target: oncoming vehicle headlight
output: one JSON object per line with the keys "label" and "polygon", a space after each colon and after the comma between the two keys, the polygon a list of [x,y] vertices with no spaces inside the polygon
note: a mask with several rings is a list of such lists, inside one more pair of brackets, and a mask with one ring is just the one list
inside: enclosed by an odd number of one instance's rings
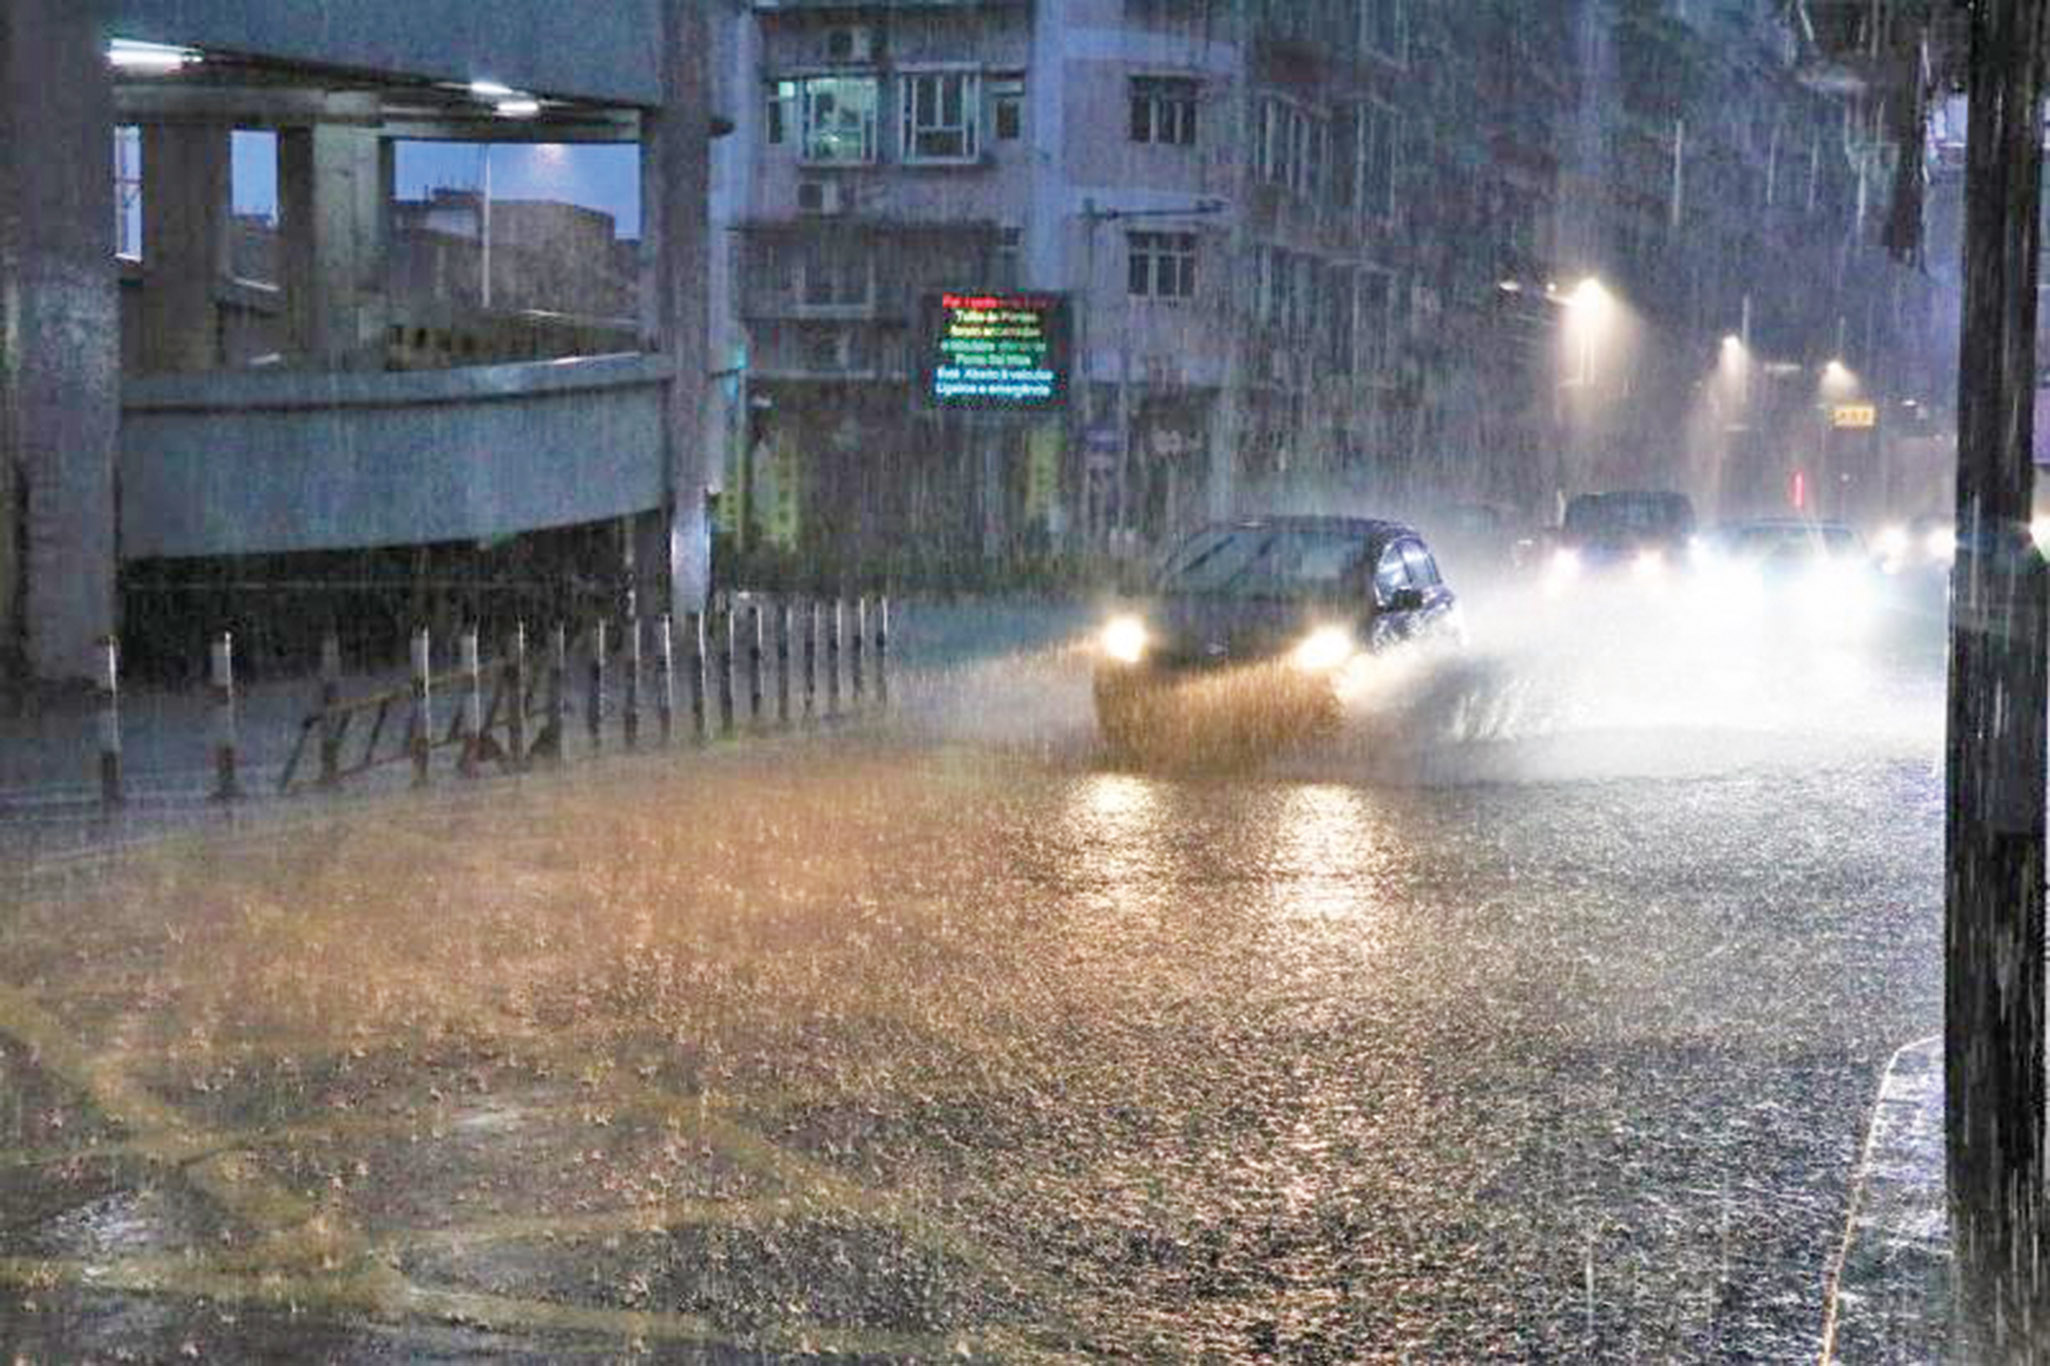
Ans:
{"label": "oncoming vehicle headlight", "polygon": [[1137,663],[1143,658],[1148,646],[1148,633],[1144,623],[1139,618],[1127,615],[1113,618],[1104,626],[1100,638],[1100,645],[1105,655],[1118,662],[1129,664]]}
{"label": "oncoming vehicle headlight", "polygon": [[1577,551],[1569,547],[1562,547],[1554,551],[1548,562],[1545,575],[1546,587],[1555,591],[1562,589],[1579,577],[1582,567],[1581,557]]}
{"label": "oncoming vehicle headlight", "polygon": [[1949,527],[1936,527],[1927,533],[1924,543],[1924,552],[1931,561],[1947,564],[1955,559],[1957,542],[1955,530]]}
{"label": "oncoming vehicle headlight", "polygon": [[1355,651],[1355,642],[1350,632],[1341,627],[1328,626],[1318,628],[1298,644],[1291,657],[1297,667],[1308,672],[1323,672],[1338,668],[1349,662]]}
{"label": "oncoming vehicle headlight", "polygon": [[1665,555],[1657,549],[1647,549],[1640,552],[1633,562],[1633,572],[1639,579],[1655,579],[1663,576],[1666,569]]}
{"label": "oncoming vehicle headlight", "polygon": [[1879,532],[1875,541],[1875,547],[1879,554],[1889,560],[1899,560],[1905,558],[1912,550],[1911,539],[1905,527],[1894,525],[1886,527]]}

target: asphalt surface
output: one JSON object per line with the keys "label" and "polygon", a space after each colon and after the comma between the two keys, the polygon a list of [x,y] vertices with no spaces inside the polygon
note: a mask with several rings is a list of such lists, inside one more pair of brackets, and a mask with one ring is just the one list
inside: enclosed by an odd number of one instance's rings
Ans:
{"label": "asphalt surface", "polygon": [[896,680],[894,718],[836,733],[592,766],[562,778],[371,804],[172,840],[25,882],[0,944],[0,1350],[34,1360],[571,1357],[943,1359],[1812,1360],[1877,1077],[1897,1048],[1940,1027],[1941,659],[1925,630],[1897,620],[1839,638],[1709,622],[1667,600],[1559,606],[1520,598],[1477,605],[1472,649],[1375,673],[1341,733],[1280,753],[1112,767],[1090,737],[1086,651],[998,639]]}

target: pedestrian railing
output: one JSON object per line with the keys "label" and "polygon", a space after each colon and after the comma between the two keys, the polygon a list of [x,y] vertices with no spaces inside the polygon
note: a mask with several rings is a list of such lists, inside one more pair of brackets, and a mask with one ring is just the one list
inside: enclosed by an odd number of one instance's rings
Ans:
{"label": "pedestrian railing", "polygon": [[[570,756],[573,719],[581,712],[584,751],[600,755],[614,740],[631,752],[651,738],[665,747],[683,738],[695,743],[832,721],[888,705],[889,599],[822,599],[737,592],[717,594],[704,610],[674,621],[668,615],[552,624],[536,668],[525,623],[516,623],[487,659],[479,629],[467,626],[456,635],[453,667],[435,668],[437,641],[422,627],[408,640],[409,682],[346,698],[340,641],[331,631],[322,642],[317,700],[298,720],[291,749],[276,784],[279,793],[333,788],[374,769],[409,764],[415,787],[432,782],[437,753],[453,752],[455,773],[466,779],[565,762]],[[215,800],[234,801],[244,796],[233,636],[223,631],[208,643]],[[124,802],[119,645],[107,640],[100,686],[100,796],[109,809]]]}

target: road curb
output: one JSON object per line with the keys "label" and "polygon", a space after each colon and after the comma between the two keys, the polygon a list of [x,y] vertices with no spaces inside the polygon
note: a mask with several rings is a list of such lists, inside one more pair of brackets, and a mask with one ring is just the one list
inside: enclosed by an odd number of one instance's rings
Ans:
{"label": "road curb", "polygon": [[1952,1261],[1944,1172],[1944,1061],[1941,1035],[1902,1046],[1891,1058],[1883,1075],[1852,1186],[1845,1236],[1829,1281],[1821,1359],[1823,1366],[1944,1362],[1952,1358]]}

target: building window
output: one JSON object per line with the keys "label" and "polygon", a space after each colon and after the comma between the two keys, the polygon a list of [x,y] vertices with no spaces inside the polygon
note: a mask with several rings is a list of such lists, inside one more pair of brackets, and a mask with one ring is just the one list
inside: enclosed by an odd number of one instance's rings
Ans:
{"label": "building window", "polygon": [[874,76],[819,76],[796,81],[802,124],[802,158],[814,162],[865,163],[875,160],[879,81]]}
{"label": "building window", "polygon": [[788,130],[795,123],[798,110],[799,83],[792,80],[776,80],[766,85],[765,141],[773,145],[781,145],[787,140]]}
{"label": "building window", "polygon": [[1192,146],[1196,143],[1198,82],[1191,77],[1133,77],[1130,86],[1130,137],[1133,142],[1178,146]]}
{"label": "building window", "polygon": [[997,285],[1004,289],[1018,289],[1022,275],[1022,227],[1007,224],[1000,229],[996,258]]}
{"label": "building window", "polygon": [[1196,283],[1196,236],[1191,233],[1131,232],[1127,234],[1128,256],[1128,289],[1131,296],[1173,300],[1194,298]]}
{"label": "building window", "polygon": [[1360,41],[1362,49],[1396,62],[1404,61],[1406,36],[1402,0],[1360,0]]}
{"label": "building window", "polygon": [[1362,270],[1357,277],[1356,319],[1358,328],[1357,357],[1360,373],[1369,376],[1380,376],[1390,368],[1394,352],[1394,294],[1392,278],[1386,271]]}
{"label": "building window", "polygon": [[873,292],[872,258],[863,243],[837,236],[819,238],[807,242],[800,257],[799,299],[805,307],[826,309],[866,307],[871,301]]}
{"label": "building window", "polygon": [[1325,322],[1328,370],[1334,375],[1350,375],[1355,372],[1357,351],[1357,272],[1345,266],[1337,266],[1330,271],[1323,297],[1329,314]]}
{"label": "building window", "polygon": [[902,78],[902,154],[905,162],[955,162],[973,160],[979,153],[980,115],[980,74],[968,71],[906,73]]}
{"label": "building window", "polygon": [[115,244],[117,256],[139,261],[142,255],[142,167],[140,128],[133,125],[117,126],[114,131],[115,207]]}
{"label": "building window", "polygon": [[1282,100],[1269,98],[1262,101],[1256,147],[1258,176],[1268,183],[1286,186],[1294,181],[1294,110]]}
{"label": "building window", "polygon": [[1356,106],[1357,161],[1355,171],[1357,182],[1356,202],[1364,216],[1375,219],[1393,218],[1395,202],[1395,165],[1396,115],[1386,106],[1369,102]]}
{"label": "building window", "polygon": [[989,82],[994,137],[1001,141],[1013,141],[1022,138],[1025,96],[1025,78],[1021,75],[993,76]]}

